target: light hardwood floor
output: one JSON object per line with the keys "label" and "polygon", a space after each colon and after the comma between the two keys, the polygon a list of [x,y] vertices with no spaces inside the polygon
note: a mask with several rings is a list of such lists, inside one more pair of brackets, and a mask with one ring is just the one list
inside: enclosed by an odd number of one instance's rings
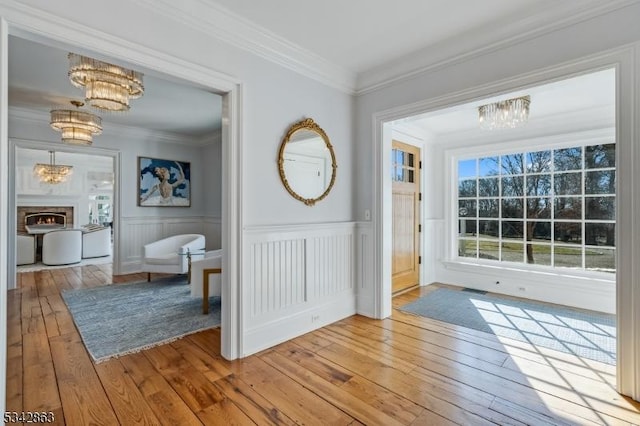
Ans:
{"label": "light hardwood floor", "polygon": [[[8,411],[52,411],[58,424],[74,425],[107,424],[225,425],[232,424],[380,425],[589,424],[640,424],[640,405],[615,393],[615,367],[407,314],[394,310],[392,318],[379,321],[356,315],[242,360],[228,362],[219,355],[220,330],[207,330],[162,346],[95,365],[88,356],[60,293],[62,289],[98,286],[108,283],[146,280],[143,274],[112,277],[109,264],[19,274],[18,288],[9,292],[7,406]],[[404,304],[430,289],[422,288],[394,297],[394,306]]]}

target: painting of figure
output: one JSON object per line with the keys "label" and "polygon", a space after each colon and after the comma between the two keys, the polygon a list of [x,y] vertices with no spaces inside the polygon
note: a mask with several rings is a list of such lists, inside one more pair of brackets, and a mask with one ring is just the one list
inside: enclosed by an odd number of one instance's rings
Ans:
{"label": "painting of figure", "polygon": [[138,157],[139,182],[138,193],[138,206],[171,206],[186,207],[190,206],[190,163],[181,161],[158,159],[143,157]]}

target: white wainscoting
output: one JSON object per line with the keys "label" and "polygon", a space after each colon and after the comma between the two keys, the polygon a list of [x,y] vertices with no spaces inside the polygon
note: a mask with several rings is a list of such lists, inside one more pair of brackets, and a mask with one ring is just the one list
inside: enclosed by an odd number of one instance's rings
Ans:
{"label": "white wainscoting", "polygon": [[431,284],[437,280],[437,269],[439,266],[439,261],[445,257],[446,248],[445,245],[445,221],[441,219],[424,219],[422,223],[423,234],[422,253],[421,285],[427,285]]}
{"label": "white wainscoting", "polygon": [[355,283],[356,267],[355,223],[342,223],[245,228],[244,234],[243,277],[243,326],[244,330],[243,357],[336,321],[356,313],[356,287]]}
{"label": "white wainscoting", "polygon": [[207,249],[220,248],[219,242],[220,230],[220,220],[215,218],[191,217],[122,217],[119,224],[114,224],[120,228],[118,245],[120,249],[120,272],[123,274],[139,272],[141,267],[142,247],[146,244],[172,235],[193,233],[206,235]]}
{"label": "white wainscoting", "polygon": [[373,241],[374,235],[372,222],[358,222],[356,225],[356,237],[357,259],[356,264],[357,302],[357,313],[368,317],[375,318],[376,316],[375,286],[374,275],[375,268],[373,266],[374,259],[373,246]]}
{"label": "white wainscoting", "polygon": [[304,238],[273,241],[257,241],[251,244],[249,281],[251,285],[250,300],[250,313],[251,317],[263,316],[271,312],[277,312],[294,305],[302,304],[307,300],[306,271],[306,250]]}
{"label": "white wainscoting", "polygon": [[447,240],[448,230],[444,221],[434,220],[428,221],[427,232],[433,233],[433,242],[427,244],[427,249],[431,253],[425,258],[434,272],[430,277],[431,281],[498,293],[535,300],[614,314],[616,310],[616,283],[614,274],[596,273],[559,268],[555,269],[507,262],[489,262],[472,259],[451,259],[445,243],[455,244],[455,240]]}

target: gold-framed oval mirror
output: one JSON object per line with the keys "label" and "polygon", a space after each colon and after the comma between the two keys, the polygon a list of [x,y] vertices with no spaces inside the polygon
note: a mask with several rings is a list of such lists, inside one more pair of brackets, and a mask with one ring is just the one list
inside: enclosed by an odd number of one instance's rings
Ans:
{"label": "gold-framed oval mirror", "polygon": [[329,139],[323,129],[310,117],[292,125],[288,130],[281,143],[278,158],[278,162],[280,177],[286,189],[293,197],[309,206],[313,205],[327,196],[335,183],[337,165],[334,151]]}

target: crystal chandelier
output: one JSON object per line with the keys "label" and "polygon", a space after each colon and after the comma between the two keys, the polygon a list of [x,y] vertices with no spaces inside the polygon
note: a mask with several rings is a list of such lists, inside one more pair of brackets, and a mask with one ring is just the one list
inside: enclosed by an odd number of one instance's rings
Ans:
{"label": "crystal chandelier", "polygon": [[34,176],[36,176],[41,182],[49,184],[58,184],[66,181],[72,173],[72,166],[55,164],[55,151],[49,151],[50,160],[49,164],[41,163],[35,163],[33,170]]}
{"label": "crystal chandelier", "polygon": [[69,53],[69,70],[68,74],[71,82],[76,87],[85,88],[85,98],[89,105],[101,109],[111,111],[129,111],[129,100],[141,97],[144,93],[143,74],[132,70],[73,53]]}
{"label": "crystal chandelier", "polygon": [[478,108],[479,114],[479,123],[481,128],[489,130],[503,128],[513,128],[521,126],[527,122],[529,114],[530,96],[524,96],[490,104],[483,105]]}
{"label": "crystal chandelier", "polygon": [[[53,129],[62,132],[62,141],[67,144],[84,145],[92,145],[92,135],[99,135],[102,131],[101,118],[93,114],[78,109],[74,110],[51,110],[51,120],[50,124]],[[84,105],[81,101],[71,101],[70,103],[78,108]]]}

